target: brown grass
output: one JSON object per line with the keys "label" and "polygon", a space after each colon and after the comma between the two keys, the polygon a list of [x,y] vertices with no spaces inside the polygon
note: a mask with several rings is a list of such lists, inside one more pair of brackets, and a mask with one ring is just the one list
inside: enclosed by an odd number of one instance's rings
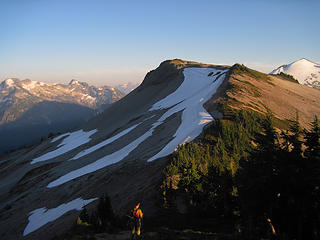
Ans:
{"label": "brown grass", "polygon": [[277,124],[285,127],[290,119],[294,119],[296,115],[296,112],[299,112],[301,125],[306,128],[309,128],[309,124],[313,120],[315,115],[320,116],[320,91],[312,88],[297,84],[293,82],[283,80],[282,77],[270,75],[265,79],[252,75],[250,71],[233,71],[226,80],[227,82],[227,89],[221,89],[222,91],[226,90],[225,95],[223,92],[219,94],[224,94],[224,99],[220,102],[231,108],[239,109],[244,108],[252,110],[263,114],[270,110],[274,113]]}

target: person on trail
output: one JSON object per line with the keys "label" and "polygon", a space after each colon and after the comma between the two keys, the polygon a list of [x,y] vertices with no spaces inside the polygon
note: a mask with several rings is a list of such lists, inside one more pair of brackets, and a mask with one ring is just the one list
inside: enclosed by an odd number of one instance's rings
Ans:
{"label": "person on trail", "polygon": [[133,223],[131,235],[131,239],[134,239],[136,235],[138,239],[140,238],[142,222],[143,217],[143,213],[141,209],[140,208],[140,203],[138,203],[132,211],[131,210],[133,217]]}

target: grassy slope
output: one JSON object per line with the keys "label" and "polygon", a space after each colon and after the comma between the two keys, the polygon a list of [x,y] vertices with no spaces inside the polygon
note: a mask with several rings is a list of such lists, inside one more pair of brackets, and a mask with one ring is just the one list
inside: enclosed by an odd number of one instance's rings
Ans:
{"label": "grassy slope", "polygon": [[316,103],[320,103],[320,97],[319,90],[303,86],[284,78],[283,76],[265,74],[248,68],[243,65],[237,64],[232,67],[226,80],[223,84],[218,92],[218,97],[214,96],[206,105],[207,110],[214,115],[217,110],[223,113],[224,117],[228,118],[228,110],[233,109],[245,109],[254,111],[259,113],[264,114],[269,110],[273,112],[275,116],[274,118],[275,126],[281,129],[287,129],[290,119],[294,119],[296,112],[300,113],[302,127],[308,128],[315,115],[320,116],[320,106]]}

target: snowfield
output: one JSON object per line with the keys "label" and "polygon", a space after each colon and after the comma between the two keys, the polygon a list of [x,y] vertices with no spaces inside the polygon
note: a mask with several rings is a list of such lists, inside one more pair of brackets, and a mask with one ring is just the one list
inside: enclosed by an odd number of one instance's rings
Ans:
{"label": "snowfield", "polygon": [[98,131],[96,129],[88,132],[84,132],[83,130],[79,130],[75,132],[71,133],[67,133],[57,137],[52,140],[52,142],[58,141],[59,140],[63,137],[65,137],[61,143],[57,146],[58,148],[32,160],[31,163],[32,164],[51,159],[61,155],[74,149],[90,141],[92,139],[89,137]]}
{"label": "snowfield", "polygon": [[14,81],[10,78],[5,80],[5,84],[6,84],[8,88],[16,86],[14,85]]}
{"label": "snowfield", "polygon": [[23,88],[27,90],[31,90],[31,89],[35,88],[38,83],[37,81],[32,81],[32,79],[29,83],[23,84],[22,85]]}
{"label": "snowfield", "polygon": [[291,63],[287,65],[280,66],[280,67],[272,71],[270,74],[279,74],[283,72],[292,76],[297,79],[300,84],[310,86],[316,86],[320,87],[320,64],[315,63],[308,60],[304,58],[303,58],[299,60]]}
{"label": "snowfield", "polygon": [[[183,111],[182,116],[181,123],[175,134],[173,139],[159,152],[147,161],[149,162],[172,153],[180,144],[191,141],[199,135],[205,125],[213,121],[213,117],[203,108],[203,104],[211,98],[225,78],[225,74],[228,70],[220,70],[212,68],[185,68],[184,73],[185,79],[178,89],[173,93],[153,105],[149,111],[154,111],[162,109],[168,109],[152,126],[148,131],[126,146],[117,151],[81,168],[77,169],[66,174],[48,184],[47,188],[53,188],[89,173],[93,172],[120,161],[126,157],[144,141],[153,134],[154,129],[160,125],[168,118],[174,114]],[[115,136],[101,143],[83,151],[76,155],[73,160],[92,152],[128,133],[136,126],[132,126]],[[207,76],[212,72],[211,76]]]}
{"label": "snowfield", "polygon": [[74,160],[78,159],[95,151],[113,142],[123,136],[130,132],[138,126],[140,124],[137,124],[129,128],[124,130],[116,135],[108,139],[107,139],[100,143],[96,145],[82,151],[75,156],[71,159],[69,160]]}
{"label": "snowfield", "polygon": [[66,213],[72,210],[76,210],[80,211],[86,205],[98,199],[99,198],[94,198],[86,200],[84,200],[81,198],[77,198],[77,199],[61,205],[55,208],[50,209],[42,208],[37,209],[31,212],[28,219],[29,221],[23,233],[23,237],[30,233],[38,229],[48,223],[54,221]]}
{"label": "snowfield", "polygon": [[[174,135],[174,139],[167,144],[161,151],[147,161],[149,162],[168,155],[172,153],[180,144],[191,141],[200,135],[204,126],[213,121],[213,117],[204,109],[203,104],[209,100],[216,91],[224,79],[226,70],[221,71],[221,70],[209,68],[184,68],[184,74],[185,78],[182,84],[176,91],[165,98],[154,104],[150,111],[166,108],[170,108],[170,116],[174,113],[183,110],[182,117],[182,122]],[[212,72],[214,73],[211,76],[207,76]]]}

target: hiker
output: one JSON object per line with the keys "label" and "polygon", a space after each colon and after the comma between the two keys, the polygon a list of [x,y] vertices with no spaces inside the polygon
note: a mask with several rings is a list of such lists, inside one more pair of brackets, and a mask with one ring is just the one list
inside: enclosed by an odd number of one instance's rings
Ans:
{"label": "hiker", "polygon": [[139,239],[141,232],[142,221],[143,215],[142,210],[140,208],[140,203],[138,203],[132,211],[131,210],[133,217],[133,223],[131,235],[131,239],[134,239],[136,235],[138,239]]}

